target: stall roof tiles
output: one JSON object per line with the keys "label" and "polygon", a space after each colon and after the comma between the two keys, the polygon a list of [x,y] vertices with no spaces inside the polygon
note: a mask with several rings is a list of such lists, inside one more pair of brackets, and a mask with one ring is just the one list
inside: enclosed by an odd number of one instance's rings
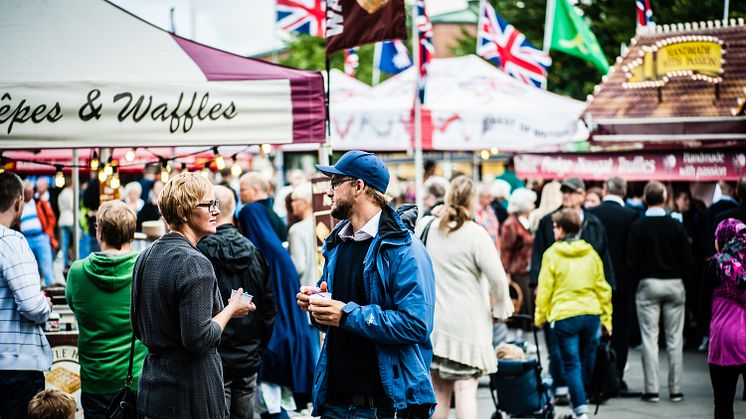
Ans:
{"label": "stall roof tiles", "polygon": [[[713,28],[698,24],[689,30],[668,30],[659,27],[656,32],[639,35],[632,41],[632,45],[627,52],[612,68],[607,76],[594,90],[594,94],[589,100],[585,114],[586,118],[598,119],[700,117],[721,117],[732,116],[732,110],[738,107],[738,99],[743,98],[746,85],[746,27],[740,19],[738,24],[727,27]],[[660,40],[672,37],[702,35],[712,36],[724,41],[725,50],[722,79],[717,97],[715,84],[705,81],[698,81],[687,78],[672,78],[661,89],[661,99],[659,103],[658,88],[624,88],[623,83],[627,80],[623,68],[639,57],[643,47],[653,45]]]}

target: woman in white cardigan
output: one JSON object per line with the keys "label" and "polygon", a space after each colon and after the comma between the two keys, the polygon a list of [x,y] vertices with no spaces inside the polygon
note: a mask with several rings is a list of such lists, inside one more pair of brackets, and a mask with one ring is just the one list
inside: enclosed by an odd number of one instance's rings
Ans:
{"label": "woman in white cardigan", "polygon": [[448,418],[451,396],[455,390],[456,406],[457,419],[475,419],[477,415],[477,391],[478,379],[481,375],[495,372],[497,368],[497,359],[492,343],[492,318],[504,319],[512,315],[513,307],[509,295],[507,278],[494,243],[485,229],[473,221],[472,215],[476,194],[476,187],[471,179],[461,176],[452,181],[445,199],[445,207],[438,218],[425,217],[418,223],[416,232],[424,241],[432,259],[435,272],[436,298],[434,329],[431,338],[433,345],[433,361],[431,367],[431,374],[438,404],[432,418],[443,419]]}

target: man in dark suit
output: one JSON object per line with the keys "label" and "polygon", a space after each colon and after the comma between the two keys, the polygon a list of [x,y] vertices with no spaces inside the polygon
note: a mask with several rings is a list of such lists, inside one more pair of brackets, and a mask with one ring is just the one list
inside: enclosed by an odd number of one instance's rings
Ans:
{"label": "man in dark suit", "polygon": [[720,188],[722,196],[717,202],[713,202],[707,209],[705,214],[706,232],[706,256],[709,257],[715,254],[714,239],[714,233],[717,226],[716,219],[718,219],[719,215],[725,212],[738,207],[738,203],[734,197],[736,184],[734,182],[724,181],[720,181],[718,184]]}
{"label": "man in dark suit", "polygon": [[627,271],[626,262],[626,247],[630,226],[639,216],[639,212],[625,207],[624,199],[627,188],[626,182],[618,177],[612,177],[605,182],[603,202],[598,206],[588,211],[593,214],[599,219],[605,228],[608,239],[608,245],[614,270],[616,288],[612,295],[613,314],[612,319],[613,332],[611,338],[611,345],[617,356],[616,360],[621,386],[620,396],[640,397],[639,393],[635,394],[629,391],[627,386],[623,379],[624,369],[628,358],[629,340],[629,331],[633,323],[635,284]]}
{"label": "man in dark suit", "polygon": [[[715,227],[722,221],[728,218],[734,218],[746,223],[746,175],[739,177],[736,189],[736,194],[741,203],[737,207],[724,211],[716,216],[714,225]],[[708,237],[708,240],[714,240],[714,237]]]}

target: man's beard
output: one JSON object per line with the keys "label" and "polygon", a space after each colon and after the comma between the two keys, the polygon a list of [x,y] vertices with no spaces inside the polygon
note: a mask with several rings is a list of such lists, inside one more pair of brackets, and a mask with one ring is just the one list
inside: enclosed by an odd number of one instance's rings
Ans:
{"label": "man's beard", "polygon": [[340,220],[349,219],[352,213],[352,199],[348,198],[335,202],[335,207],[331,211],[331,215],[336,219]]}

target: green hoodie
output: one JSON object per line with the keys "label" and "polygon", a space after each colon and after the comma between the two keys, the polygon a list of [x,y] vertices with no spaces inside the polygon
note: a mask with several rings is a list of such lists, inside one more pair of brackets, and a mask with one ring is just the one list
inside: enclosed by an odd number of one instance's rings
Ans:
{"label": "green hoodie", "polygon": [[[126,378],[132,331],[130,320],[130,297],[132,274],[138,252],[116,255],[99,252],[73,263],[68,274],[66,292],[66,299],[76,318],[79,327],[78,348],[81,376],[81,391],[93,394],[115,394],[122,388]],[[147,350],[138,339],[135,346],[135,354],[133,370],[133,388],[137,390],[137,383]]]}

